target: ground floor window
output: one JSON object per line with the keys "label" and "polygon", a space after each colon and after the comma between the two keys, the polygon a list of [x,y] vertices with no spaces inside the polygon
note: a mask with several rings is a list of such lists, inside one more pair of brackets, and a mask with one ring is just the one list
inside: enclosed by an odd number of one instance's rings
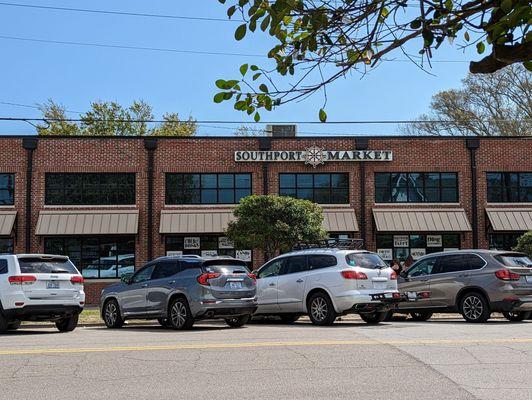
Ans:
{"label": "ground floor window", "polygon": [[425,255],[430,253],[460,249],[460,234],[442,234],[437,233],[433,234],[378,234],[376,238],[376,246],[378,254],[386,261],[389,262],[395,259],[401,262],[405,262],[411,255],[411,259],[415,260]]}
{"label": "ground floor window", "polygon": [[251,267],[252,261],[252,250],[243,250],[235,249],[233,242],[223,235],[194,235],[174,235],[166,236],[166,255],[198,255],[203,257],[224,256],[228,256],[237,258],[247,262]]}
{"label": "ground floor window", "polygon": [[512,250],[517,244],[517,240],[526,232],[514,232],[510,233],[497,233],[489,234],[489,245],[490,249],[505,250]]}
{"label": "ground floor window", "polygon": [[44,239],[44,249],[47,254],[56,254],[69,256],[71,260],[82,273],[85,278],[119,278],[126,273],[133,273],[135,269],[135,236],[86,236],[64,237],[52,237]]}
{"label": "ground floor window", "polygon": [[0,237],[0,253],[8,253],[10,254],[14,252],[14,242],[13,238],[7,237]]}

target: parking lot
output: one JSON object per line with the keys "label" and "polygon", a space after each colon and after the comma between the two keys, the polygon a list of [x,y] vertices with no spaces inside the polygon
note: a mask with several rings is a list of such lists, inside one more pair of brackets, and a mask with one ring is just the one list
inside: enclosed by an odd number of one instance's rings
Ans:
{"label": "parking lot", "polygon": [[172,331],[153,325],[130,325],[120,330],[110,330],[100,326],[84,326],[69,334],[59,334],[56,329],[43,327],[23,329],[0,337],[0,377],[3,399],[27,399],[29,393],[41,399],[215,398],[220,399],[282,398],[287,399],[355,398],[386,399],[532,399],[532,322],[512,323],[496,318],[485,324],[467,324],[460,319],[439,319],[424,322],[396,321],[370,326],[356,319],[338,322],[332,327],[316,327],[304,320],[293,325],[283,325],[271,322],[252,323],[240,329],[231,329],[222,323],[199,323],[190,331]]}

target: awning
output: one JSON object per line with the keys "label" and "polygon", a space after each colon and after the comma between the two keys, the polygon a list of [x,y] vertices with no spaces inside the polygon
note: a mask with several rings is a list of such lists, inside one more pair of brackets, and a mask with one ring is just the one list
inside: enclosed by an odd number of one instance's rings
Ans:
{"label": "awning", "polygon": [[138,210],[119,210],[105,211],[40,211],[36,229],[36,235],[90,235],[113,234],[137,234],[138,230],[138,220],[139,214]]}
{"label": "awning", "polygon": [[337,210],[333,211],[329,210],[324,210],[324,220],[322,224],[323,228],[329,232],[353,232],[359,230],[356,217],[355,212],[351,210]]}
{"label": "awning", "polygon": [[495,231],[527,231],[532,230],[532,208],[523,208],[519,209],[501,208],[499,209],[486,209],[487,214],[492,228]]}
{"label": "awning", "polygon": [[10,235],[13,229],[13,228],[17,213],[17,211],[0,211],[0,235],[6,236]]}
{"label": "awning", "polygon": [[161,210],[160,228],[159,233],[164,234],[193,233],[222,233],[227,229],[228,223],[234,219],[232,210],[220,210],[190,211],[168,210]]}
{"label": "awning", "polygon": [[382,232],[458,232],[471,231],[471,227],[464,209],[374,209],[373,213],[377,231]]}

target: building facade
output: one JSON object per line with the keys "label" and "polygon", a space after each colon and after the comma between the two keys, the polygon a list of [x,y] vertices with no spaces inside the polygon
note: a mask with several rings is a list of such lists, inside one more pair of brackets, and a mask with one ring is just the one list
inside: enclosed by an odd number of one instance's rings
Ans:
{"label": "building facade", "polygon": [[461,248],[512,248],[518,236],[532,228],[532,138],[324,137],[196,138],[2,137],[0,143],[0,252],[42,252],[69,255],[86,278],[87,303],[97,303],[101,289],[154,257],[169,254],[230,255],[243,259],[256,269],[263,261],[263,255],[252,249],[236,249],[223,233],[240,198],[253,194],[278,194],[313,200],[324,207],[324,226],[332,237],[362,238],[368,250],[376,251],[386,260],[416,258],[431,252]]}

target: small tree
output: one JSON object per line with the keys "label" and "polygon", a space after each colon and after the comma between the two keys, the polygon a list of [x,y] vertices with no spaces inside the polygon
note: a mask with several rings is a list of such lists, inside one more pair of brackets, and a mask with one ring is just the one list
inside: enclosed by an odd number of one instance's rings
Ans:
{"label": "small tree", "polygon": [[236,248],[262,249],[267,260],[273,258],[281,251],[288,251],[299,241],[309,241],[322,239],[326,237],[326,231],[322,228],[323,214],[321,207],[309,201],[274,195],[252,195],[241,200],[239,205],[235,208],[234,213],[237,220],[229,223],[226,234],[235,244]]}
{"label": "small tree", "polygon": [[519,238],[518,241],[517,245],[513,250],[521,252],[526,254],[530,257],[532,257],[532,231],[529,231]]}

